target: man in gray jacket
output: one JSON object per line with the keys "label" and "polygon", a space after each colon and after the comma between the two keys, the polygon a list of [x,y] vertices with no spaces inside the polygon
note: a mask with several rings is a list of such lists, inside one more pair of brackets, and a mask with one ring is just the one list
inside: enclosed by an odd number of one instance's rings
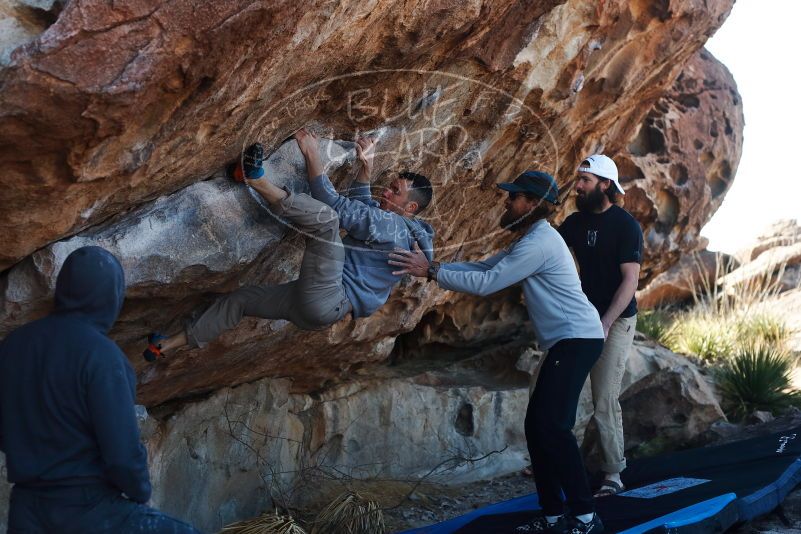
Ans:
{"label": "man in gray jacket", "polygon": [[[357,143],[357,153],[362,165],[346,196],[338,194],[325,173],[320,156],[318,137],[304,129],[294,135],[306,162],[311,195],[282,189],[267,180],[261,165],[260,144],[247,149],[240,176],[269,203],[273,212],[293,228],[306,236],[306,246],[298,279],[288,283],[272,286],[245,286],[221,298],[183,331],[169,338],[151,334],[148,347],[144,352],[145,359],[152,361],[169,351],[185,345],[203,346],[237,324],[245,316],[289,320],[301,329],[320,329],[335,323],[351,312],[355,318],[369,316],[385,303],[393,287],[401,279],[387,263],[387,255],[397,247],[409,249],[416,243],[431,260],[434,231],[429,224],[415,217],[432,201],[432,189],[427,177],[413,173],[402,173],[384,190],[378,202],[372,199],[370,189],[374,147],[374,141],[362,138]],[[348,233],[340,239],[340,227]]]}
{"label": "man in gray jacket", "polygon": [[484,296],[521,282],[529,315],[540,346],[547,351],[525,418],[525,431],[542,513],[518,528],[517,532],[600,533],[604,527],[596,514],[581,455],[572,431],[581,389],[591,369],[601,354],[604,336],[599,315],[583,293],[571,254],[560,235],[546,220],[558,198],[557,184],[548,173],[527,170],[512,183],[499,184],[499,188],[508,192],[506,211],[500,221],[501,226],[518,234],[519,238],[503,251],[482,261],[442,264],[431,262],[420,252],[399,250],[391,255],[390,264],[401,267],[396,273],[424,276],[446,289]]}

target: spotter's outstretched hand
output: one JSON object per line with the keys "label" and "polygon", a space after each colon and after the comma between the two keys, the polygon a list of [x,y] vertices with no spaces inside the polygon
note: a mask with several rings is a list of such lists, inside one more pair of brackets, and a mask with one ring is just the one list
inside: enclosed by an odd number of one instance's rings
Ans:
{"label": "spotter's outstretched hand", "polygon": [[390,259],[388,262],[391,265],[401,267],[401,269],[392,273],[398,275],[410,274],[417,277],[426,277],[429,266],[429,262],[422,250],[420,248],[417,242],[415,242],[412,251],[396,248],[393,253],[388,254]]}

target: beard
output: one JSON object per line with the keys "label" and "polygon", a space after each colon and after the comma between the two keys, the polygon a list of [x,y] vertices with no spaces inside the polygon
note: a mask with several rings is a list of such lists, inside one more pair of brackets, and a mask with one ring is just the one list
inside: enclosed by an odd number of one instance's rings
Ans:
{"label": "beard", "polygon": [[593,190],[585,194],[577,193],[575,201],[577,209],[582,212],[589,213],[599,211],[603,206],[605,192],[600,189],[600,182]]}
{"label": "beard", "polygon": [[526,213],[521,216],[513,213],[508,210],[504,212],[499,222],[499,226],[510,231],[515,232],[525,229],[535,222],[548,216],[550,212],[550,207],[542,203],[529,212]]}

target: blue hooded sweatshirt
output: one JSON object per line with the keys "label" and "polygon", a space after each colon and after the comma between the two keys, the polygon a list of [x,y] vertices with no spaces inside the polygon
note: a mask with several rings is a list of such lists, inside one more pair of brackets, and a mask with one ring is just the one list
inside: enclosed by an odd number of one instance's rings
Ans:
{"label": "blue hooded sweatshirt", "polygon": [[340,227],[348,232],[343,241],[346,256],[343,271],[343,287],[353,308],[352,313],[355,318],[369,316],[386,302],[393,287],[402,277],[391,273],[398,268],[388,264],[388,254],[397,247],[411,250],[416,241],[429,260],[433,261],[433,244],[434,230],[430,225],[416,218],[408,218],[380,208],[378,202],[372,199],[369,185],[358,182],[352,183],[347,196],[339,195],[324,173],[309,181],[312,197],[328,205],[338,213]]}
{"label": "blue hooded sweatshirt", "polygon": [[107,485],[114,487],[134,501],[146,503],[151,494],[146,451],[141,443],[135,411],[135,375],[125,355],[106,335],[118,316],[123,303],[125,288],[122,267],[113,255],[99,247],[82,247],[68,256],[57,278],[54,311],[51,315],[23,326],[9,334],[0,344],[0,448],[6,455],[8,481],[29,488],[58,486]]}

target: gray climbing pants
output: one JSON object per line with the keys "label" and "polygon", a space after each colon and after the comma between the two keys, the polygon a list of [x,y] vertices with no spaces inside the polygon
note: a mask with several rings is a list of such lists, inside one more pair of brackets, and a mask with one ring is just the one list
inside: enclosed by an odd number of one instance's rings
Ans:
{"label": "gray climbing pants", "polygon": [[220,298],[186,329],[187,338],[191,346],[203,346],[240,322],[244,316],[289,320],[301,329],[314,330],[326,327],[338,321],[351,311],[351,305],[345,293],[342,281],[345,252],[339,233],[339,222],[337,214],[332,208],[306,194],[291,193],[272,211],[294,229],[305,235],[306,245],[298,279],[287,283],[271,286],[246,286]]}

